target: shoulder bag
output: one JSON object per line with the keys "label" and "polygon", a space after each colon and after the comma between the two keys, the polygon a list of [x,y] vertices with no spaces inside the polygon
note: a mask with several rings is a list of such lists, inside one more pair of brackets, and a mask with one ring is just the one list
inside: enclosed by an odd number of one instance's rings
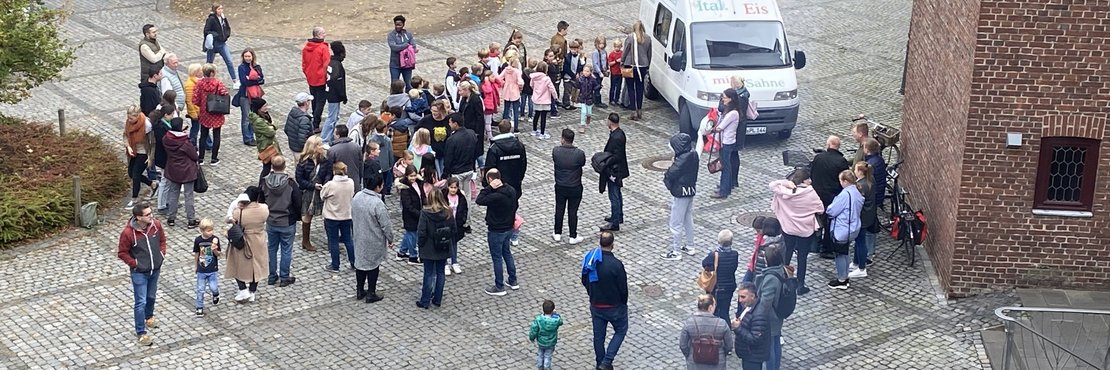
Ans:
{"label": "shoulder bag", "polygon": [[717,273],[719,258],[719,252],[714,251],[714,265],[713,271],[709,271],[705,270],[701,271],[697,279],[697,284],[707,293],[711,293],[715,288],[717,280]]}
{"label": "shoulder bag", "polygon": [[278,150],[275,144],[271,144],[262,151],[258,153],[258,158],[261,162],[265,164],[269,164],[271,160],[274,156],[278,155]]}
{"label": "shoulder bag", "polygon": [[206,98],[206,102],[205,109],[207,113],[217,115],[228,115],[230,112],[230,99],[228,95],[209,94]]}
{"label": "shoulder bag", "polygon": [[635,69],[638,68],[639,61],[638,60],[638,43],[634,42],[636,41],[635,35],[632,36],[633,46],[632,50],[634,57],[634,59],[636,66],[628,67],[621,67],[621,73],[622,77],[627,78],[634,78],[635,74]]}
{"label": "shoulder bag", "polygon": [[194,182],[194,193],[205,193],[208,189],[209,185],[204,173],[202,167],[198,165],[197,168],[197,176]]}
{"label": "shoulder bag", "polygon": [[697,323],[698,319],[694,316],[693,321],[697,335],[692,341],[691,350],[691,358],[695,364],[716,365],[719,363],[719,353],[721,344],[721,340],[714,337],[712,333],[702,333]]}
{"label": "shoulder bag", "polygon": [[[709,153],[709,161],[707,165],[707,168],[710,173],[713,174],[723,171],[723,163],[721,159],[721,153],[720,149]],[[713,138],[713,141],[719,143],[721,139],[720,138],[720,133],[715,133],[708,137]],[[717,154],[716,158],[712,158],[714,153]]]}

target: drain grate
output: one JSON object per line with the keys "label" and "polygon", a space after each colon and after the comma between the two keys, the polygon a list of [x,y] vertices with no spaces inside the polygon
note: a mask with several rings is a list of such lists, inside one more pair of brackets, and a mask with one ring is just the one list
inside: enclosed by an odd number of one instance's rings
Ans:
{"label": "drain grate", "polygon": [[657,298],[662,297],[663,293],[663,288],[657,285],[650,284],[643,287],[642,290],[645,295],[651,298]]}
{"label": "drain grate", "polygon": [[754,219],[760,216],[771,218],[775,217],[774,213],[762,211],[753,211],[751,212],[742,212],[736,215],[733,220],[737,224],[750,227]]}
{"label": "drain grate", "polygon": [[664,172],[670,167],[673,162],[673,156],[656,156],[645,159],[641,163],[642,167],[648,170],[660,172]]}

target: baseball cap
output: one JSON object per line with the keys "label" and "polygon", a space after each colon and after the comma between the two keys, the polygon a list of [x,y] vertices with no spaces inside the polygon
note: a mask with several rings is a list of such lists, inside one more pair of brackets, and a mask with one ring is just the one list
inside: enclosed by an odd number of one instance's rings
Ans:
{"label": "baseball cap", "polygon": [[313,98],[310,94],[303,92],[299,92],[301,93],[296,94],[294,100],[298,103],[302,103],[304,102],[313,100]]}

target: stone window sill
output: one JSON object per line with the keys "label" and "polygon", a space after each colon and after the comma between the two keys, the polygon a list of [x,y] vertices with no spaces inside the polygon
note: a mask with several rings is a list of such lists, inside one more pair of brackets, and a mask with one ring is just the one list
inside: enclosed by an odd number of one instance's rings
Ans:
{"label": "stone window sill", "polygon": [[1092,218],[1094,213],[1086,211],[1051,210],[1049,209],[1033,209],[1032,212],[1034,215],[1043,216],[1050,216],[1072,218]]}

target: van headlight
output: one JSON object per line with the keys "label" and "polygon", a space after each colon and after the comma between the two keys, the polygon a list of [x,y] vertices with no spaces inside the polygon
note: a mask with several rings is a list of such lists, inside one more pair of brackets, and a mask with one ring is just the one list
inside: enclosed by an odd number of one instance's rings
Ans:
{"label": "van headlight", "polygon": [[716,101],[721,99],[722,93],[716,92],[699,91],[697,93],[697,97],[702,100],[711,101]]}
{"label": "van headlight", "polygon": [[774,98],[775,101],[786,100],[791,100],[797,98],[797,89],[794,90],[777,92]]}

